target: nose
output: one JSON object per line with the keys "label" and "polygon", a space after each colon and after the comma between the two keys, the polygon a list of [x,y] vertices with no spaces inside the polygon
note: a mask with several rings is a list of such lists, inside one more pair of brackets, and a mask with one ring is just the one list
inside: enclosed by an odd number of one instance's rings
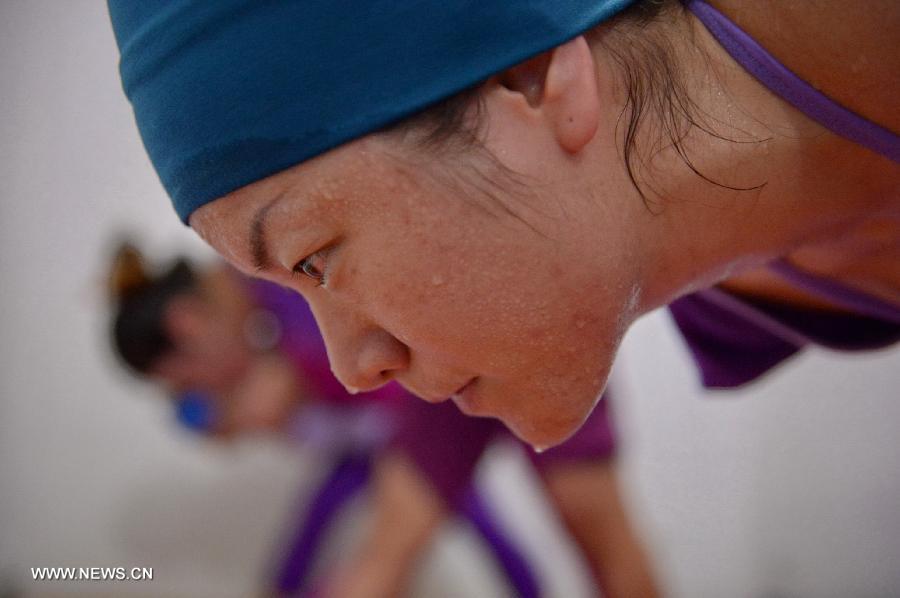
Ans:
{"label": "nose", "polygon": [[346,312],[332,313],[325,309],[312,309],[325,342],[332,371],[337,378],[351,393],[374,390],[391,381],[399,372],[407,367],[409,359],[408,348],[391,334],[357,314]]}

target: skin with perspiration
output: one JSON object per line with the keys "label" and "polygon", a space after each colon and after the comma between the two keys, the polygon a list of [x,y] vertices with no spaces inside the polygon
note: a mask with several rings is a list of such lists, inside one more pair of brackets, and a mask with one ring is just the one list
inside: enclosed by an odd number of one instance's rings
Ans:
{"label": "skin with perspiration", "polygon": [[[670,146],[661,148],[639,172],[641,181],[651,182],[656,210],[649,210],[625,173],[619,146],[619,118],[626,101],[608,53],[596,39],[613,34],[600,29],[590,44],[581,36],[484,84],[484,146],[504,167],[495,171],[474,153],[429,160],[388,133],[371,135],[236,191],[197,210],[189,221],[202,237],[240,269],[296,289],[309,301],[324,336],[335,375],[349,388],[371,389],[393,378],[428,401],[444,400],[469,383],[457,403],[470,414],[499,417],[520,437],[540,449],[563,441],[583,422],[603,388],[621,337],[635,318],[686,293],[715,284],[806,306],[816,302],[764,270],[766,261],[785,256],[809,270],[842,279],[887,298],[899,297],[900,177],[896,164],[825,130],[769,92],[739,67],[689,14],[664,23],[699,113],[724,128],[723,135],[755,141],[739,144],[692,129],[682,143],[705,177],[745,191],[714,185],[695,174]],[[852,29],[821,31],[842,8],[836,4],[798,24],[792,40],[808,38],[838,48]],[[256,212],[276,199],[262,226],[272,263],[258,271],[247,239]],[[853,78],[897,87],[897,74],[873,56]],[[760,4],[759,13],[743,7],[742,20],[764,25],[780,16],[778,5]],[[325,283],[292,271],[304,259],[325,276]],[[651,148],[655,140],[652,113],[637,141]],[[794,57],[777,39],[765,39],[774,54]],[[871,36],[890,35],[895,17]],[[506,184],[501,172],[515,172],[519,185]],[[872,229],[887,239],[872,250]],[[473,171],[487,173],[489,194]],[[825,94],[835,77],[822,76]],[[896,16],[896,4],[884,9]]]}

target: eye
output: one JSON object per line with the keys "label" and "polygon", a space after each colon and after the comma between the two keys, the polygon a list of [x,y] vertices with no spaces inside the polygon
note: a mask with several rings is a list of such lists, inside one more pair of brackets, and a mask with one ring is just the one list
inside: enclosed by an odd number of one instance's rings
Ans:
{"label": "eye", "polygon": [[294,274],[301,275],[316,281],[317,286],[323,286],[326,282],[326,266],[324,256],[322,251],[318,251],[301,260],[294,266],[292,270]]}

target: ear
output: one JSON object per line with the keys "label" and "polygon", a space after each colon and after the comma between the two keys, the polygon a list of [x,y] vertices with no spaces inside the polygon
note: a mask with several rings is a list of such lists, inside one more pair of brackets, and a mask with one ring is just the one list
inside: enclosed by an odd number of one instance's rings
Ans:
{"label": "ear", "polygon": [[568,153],[577,153],[593,138],[598,126],[600,115],[600,96],[596,63],[585,38],[580,36],[566,43],[503,72],[496,77],[497,83],[514,96],[511,100],[518,103],[520,109],[533,111],[550,126],[559,145]]}

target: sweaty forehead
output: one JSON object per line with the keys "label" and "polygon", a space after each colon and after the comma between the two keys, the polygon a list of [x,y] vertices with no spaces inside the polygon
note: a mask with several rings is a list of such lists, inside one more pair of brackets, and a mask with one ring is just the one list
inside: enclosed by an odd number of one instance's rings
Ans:
{"label": "sweaty forehead", "polygon": [[257,210],[265,204],[265,195],[242,189],[200,207],[190,216],[189,224],[199,235],[204,240],[229,262],[240,270],[249,273],[254,269],[252,253],[250,249],[249,238],[253,217]]}
{"label": "sweaty forehead", "polygon": [[[256,270],[251,235],[258,214],[279,197],[290,196],[292,207],[297,207],[300,200],[307,207],[321,204],[333,206],[374,182],[396,177],[396,164],[379,140],[370,137],[353,142],[308,162],[290,168],[241,188],[196,209],[189,218],[189,224],[203,239],[240,270],[253,274]],[[386,174],[388,169],[394,177]]]}

